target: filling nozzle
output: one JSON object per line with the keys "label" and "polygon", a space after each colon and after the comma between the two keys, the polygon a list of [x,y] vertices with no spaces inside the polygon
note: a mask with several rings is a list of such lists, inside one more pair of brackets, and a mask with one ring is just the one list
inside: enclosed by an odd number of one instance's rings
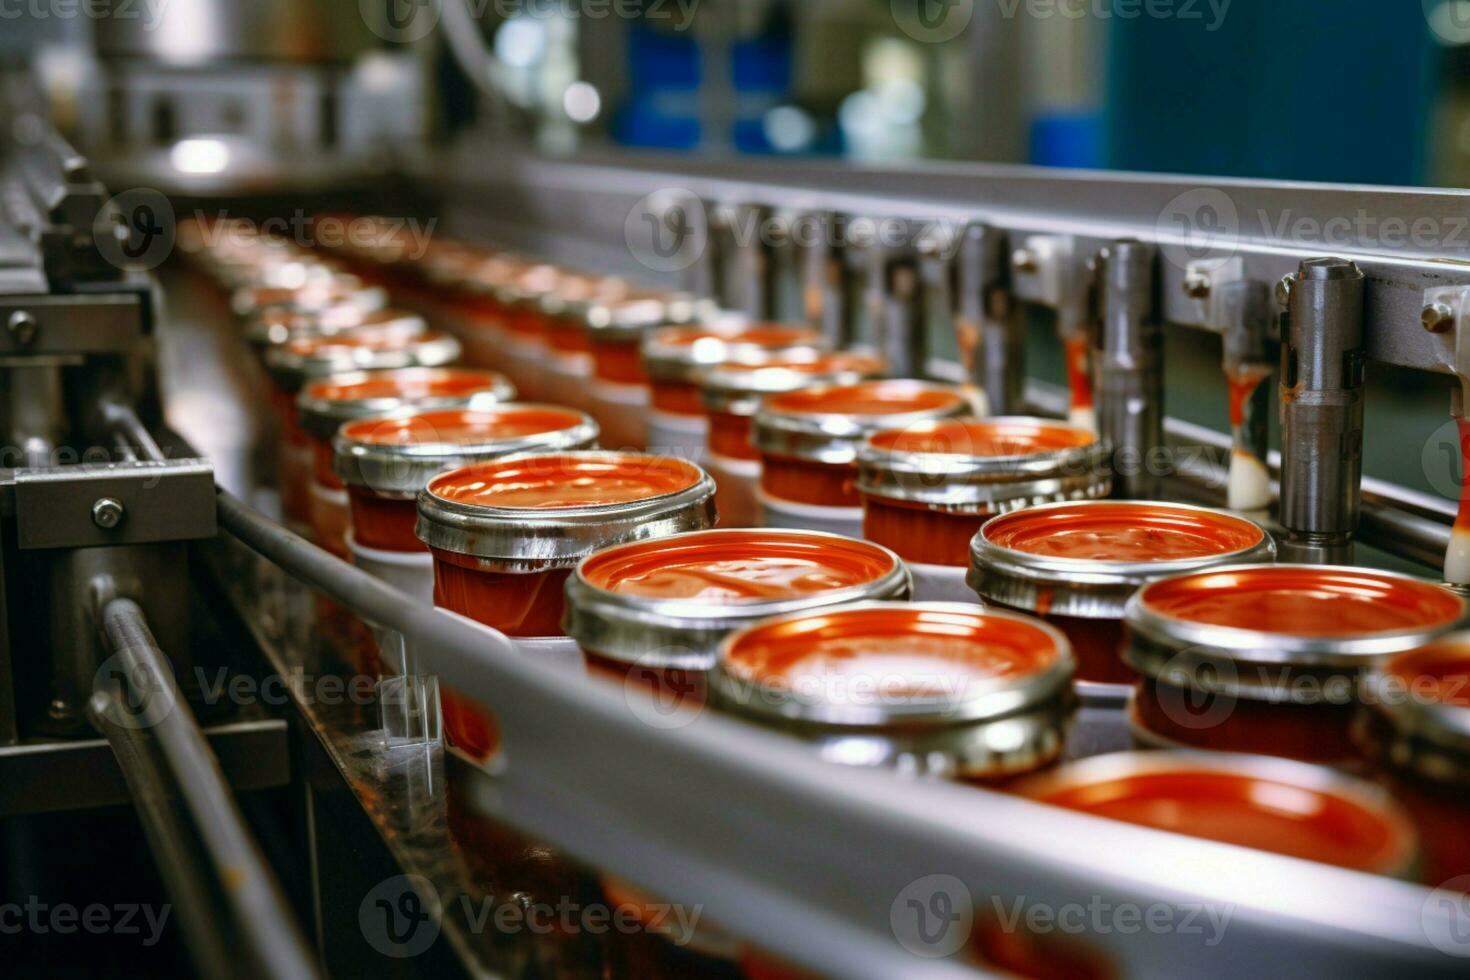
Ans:
{"label": "filling nozzle", "polygon": [[1357,528],[1361,504],[1365,356],[1363,338],[1365,276],[1353,262],[1339,258],[1320,258],[1302,261],[1299,272],[1282,281],[1282,295],[1289,315],[1283,341],[1280,386],[1282,431],[1281,522],[1287,533],[1281,550],[1288,559],[1325,565],[1351,562],[1353,536]]}
{"label": "filling nozzle", "polygon": [[1064,350],[1069,396],[1069,419],[1073,424],[1097,432],[1097,422],[1094,404],[1089,323],[1088,274],[1077,259],[1075,241],[1069,236],[1029,236],[1023,245],[1011,253],[1011,268],[1017,296],[1047,304],[1056,311],[1058,336]]}
{"label": "filling nozzle", "polygon": [[997,415],[1026,415],[1024,403],[1024,339],[1009,281],[1005,233],[993,227],[973,222],[962,231],[955,260],[954,334],[968,384],[978,405]]}
{"label": "filling nozzle", "polygon": [[1157,251],[1153,245],[1124,238],[1099,251],[1091,263],[1096,304],[1097,349],[1093,352],[1099,434],[1113,451],[1115,495],[1127,499],[1156,498],[1166,470],[1157,458],[1163,443],[1162,329],[1159,314]]}
{"label": "filling nozzle", "polygon": [[1223,367],[1229,394],[1229,417],[1232,436],[1227,505],[1232,510],[1251,512],[1268,510],[1272,500],[1272,489],[1267,460],[1269,445],[1268,419],[1270,389],[1267,383],[1273,369],[1267,345],[1271,317],[1268,291],[1263,283],[1242,279],[1217,286],[1219,318],[1223,327]]}

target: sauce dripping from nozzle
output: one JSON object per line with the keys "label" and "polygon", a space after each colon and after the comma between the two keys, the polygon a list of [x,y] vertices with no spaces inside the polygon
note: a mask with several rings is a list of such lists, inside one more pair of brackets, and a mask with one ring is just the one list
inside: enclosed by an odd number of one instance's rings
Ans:
{"label": "sauce dripping from nozzle", "polygon": [[1068,383],[1071,396],[1069,422],[1096,431],[1096,418],[1094,408],[1092,384],[1090,373],[1090,354],[1088,337],[1085,331],[1079,331],[1076,335],[1063,339],[1066,361]]}
{"label": "sauce dripping from nozzle", "polygon": [[1229,470],[1227,507],[1239,511],[1254,511],[1267,509],[1271,500],[1270,476],[1265,461],[1254,451],[1247,434],[1247,410],[1250,400],[1270,373],[1271,367],[1264,365],[1238,364],[1225,367],[1229,391],[1229,410],[1233,445]]}
{"label": "sauce dripping from nozzle", "polygon": [[1456,419],[1462,462],[1462,485],[1457,516],[1452,529],[1450,542],[1446,556],[1444,574],[1446,582],[1453,585],[1470,585],[1470,420],[1460,416]]}

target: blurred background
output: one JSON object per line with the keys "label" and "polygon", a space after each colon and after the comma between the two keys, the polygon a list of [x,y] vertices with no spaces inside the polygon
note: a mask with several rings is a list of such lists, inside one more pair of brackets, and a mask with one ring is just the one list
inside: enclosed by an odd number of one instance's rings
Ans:
{"label": "blurred background", "polygon": [[[558,153],[598,143],[703,154],[810,155],[885,162],[937,159],[1392,184],[1465,185],[1470,174],[1470,0],[894,0],[443,0],[382,0],[206,2],[193,0],[11,0],[0,7],[0,57],[34,59],[85,148],[137,142],[163,144],[199,127],[210,87],[191,75],[189,108],[168,102],[169,76],[227,55],[235,73],[207,129],[242,135],[271,101],[321,89],[331,103],[292,118],[362,152],[398,152],[406,142],[478,124]],[[245,84],[252,61],[263,65],[256,88]],[[250,11],[231,28],[229,7]],[[152,87],[137,74],[144,69],[160,76]],[[280,138],[281,112],[274,112],[272,138]]]}

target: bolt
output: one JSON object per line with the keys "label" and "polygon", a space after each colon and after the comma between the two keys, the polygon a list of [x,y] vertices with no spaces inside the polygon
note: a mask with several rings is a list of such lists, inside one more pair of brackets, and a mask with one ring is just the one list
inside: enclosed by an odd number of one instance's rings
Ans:
{"label": "bolt", "polygon": [[92,506],[92,518],[95,525],[105,530],[116,528],[126,514],[121,502],[111,497],[104,497],[98,499]]}
{"label": "bolt", "polygon": [[1201,272],[1189,272],[1183,282],[1183,290],[1186,296],[1195,299],[1204,299],[1209,297],[1212,289],[1212,283],[1209,276]]}
{"label": "bolt", "polygon": [[23,310],[19,310],[12,313],[7,322],[7,330],[14,343],[19,346],[28,346],[35,341],[39,332],[39,324],[31,313]]}
{"label": "bolt", "polygon": [[1289,308],[1291,292],[1297,277],[1295,273],[1288,273],[1278,282],[1275,288],[1275,298],[1278,305],[1283,309]]}
{"label": "bolt", "polygon": [[1453,325],[1455,317],[1455,311],[1451,306],[1443,302],[1436,302],[1425,306],[1422,312],[1421,318],[1424,328],[1431,333],[1442,333],[1448,331]]}
{"label": "bolt", "polygon": [[1035,273],[1038,269],[1038,257],[1032,249],[1021,248],[1016,250],[1012,254],[1012,264],[1016,272],[1027,274]]}

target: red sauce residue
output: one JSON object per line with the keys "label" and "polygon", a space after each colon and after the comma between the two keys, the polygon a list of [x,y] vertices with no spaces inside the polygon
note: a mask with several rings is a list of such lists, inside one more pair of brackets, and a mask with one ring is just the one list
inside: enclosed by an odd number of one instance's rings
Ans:
{"label": "red sauce residue", "polygon": [[660,328],[653,334],[651,343],[660,347],[675,348],[690,348],[702,341],[718,341],[733,347],[750,347],[771,350],[820,343],[820,335],[809,329],[761,323],[734,329],[675,327]]}
{"label": "red sauce residue", "polygon": [[923,507],[870,496],[863,498],[863,538],[894,550],[904,560],[918,563],[964,568],[970,564],[970,541],[992,515],[988,513],[959,513],[930,510]]}
{"label": "red sauce residue", "polygon": [[1093,407],[1093,396],[1090,369],[1090,357],[1089,342],[1086,334],[1082,333],[1075,337],[1064,339],[1064,345],[1068,382],[1071,395],[1071,407],[1075,409],[1084,409]]}
{"label": "red sauce residue", "polygon": [[1167,561],[1225,555],[1255,547],[1265,538],[1262,530],[1251,522],[1228,515],[1160,505],[1094,502],[1034,511],[1021,511],[993,520],[985,529],[986,539],[997,546],[1036,555],[1067,559],[1097,561]]}
{"label": "red sauce residue", "polygon": [[1470,708],[1470,646],[1446,641],[1401,654],[1391,661],[1386,670],[1413,696],[1431,699],[1436,703]]}
{"label": "red sauce residue", "polygon": [[894,558],[874,545],[850,539],[835,540],[817,536],[775,534],[756,530],[735,532],[695,533],[614,548],[589,559],[578,573],[591,585],[616,593],[662,599],[693,599],[709,603],[777,600],[849,588],[874,582],[894,570]]}
{"label": "red sauce residue", "polygon": [[956,455],[979,457],[1003,457],[1032,455],[1086,447],[1096,442],[1096,436],[1088,430],[1048,420],[1015,418],[990,420],[945,420],[920,422],[901,429],[881,432],[871,437],[871,444],[878,449],[903,453]]}
{"label": "red sauce residue", "polygon": [[1254,393],[1270,373],[1270,368],[1259,368],[1253,369],[1248,367],[1226,373],[1229,392],[1229,416],[1232,427],[1238,429],[1245,425],[1245,408]]}
{"label": "red sauce residue", "polygon": [[1453,531],[1456,536],[1470,534],[1470,419],[1457,419],[1457,423],[1462,459],[1462,486],[1458,511]]}
{"label": "red sauce residue", "polygon": [[348,423],[341,430],[344,437],[355,442],[378,446],[483,445],[571,429],[584,422],[584,416],[574,411],[548,407],[507,405],[482,409],[457,409],[426,411],[400,417],[364,419]]}
{"label": "red sauce residue", "polygon": [[1019,679],[1041,673],[1055,665],[1061,655],[1053,635],[1029,619],[989,614],[979,609],[958,611],[917,605],[910,608],[848,608],[757,626],[738,634],[726,651],[725,669],[744,680],[756,683],[774,681],[798,685],[812,678],[827,683],[852,681],[852,697],[860,697],[857,685],[871,687],[875,679],[882,682],[883,694],[919,697],[960,693],[954,685]]}
{"label": "red sauce residue", "polygon": [[760,372],[769,370],[794,373],[816,377],[827,375],[847,375],[879,376],[887,370],[886,361],[874,355],[854,352],[838,352],[820,355],[815,358],[777,355],[761,362],[759,366],[752,369],[752,373],[758,376]]}
{"label": "red sauce residue", "polygon": [[321,337],[299,338],[286,344],[284,349],[294,355],[306,357],[323,355],[333,350],[397,350],[409,348],[416,344],[437,342],[443,339],[444,335],[434,331],[417,333],[369,328],[355,328],[341,333]]}
{"label": "red sauce residue", "polygon": [[307,387],[308,397],[333,401],[392,399],[411,401],[441,398],[460,398],[497,390],[506,384],[505,378],[493,372],[458,369],[408,368],[374,373],[362,380],[341,385],[329,379],[313,383]]}
{"label": "red sauce residue", "polygon": [[1463,614],[1464,604],[1453,592],[1436,585],[1349,568],[1281,566],[1272,568],[1226,569],[1177,577],[1152,584],[1141,593],[1146,608],[1158,614],[1191,622],[1245,629],[1263,629],[1280,634],[1313,637],[1355,637],[1450,625]]}
{"label": "red sauce residue", "polygon": [[765,403],[769,411],[785,415],[818,415],[877,416],[924,412],[952,411],[966,403],[964,396],[957,390],[906,380],[876,380],[850,385],[807,389],[771,396]]}
{"label": "red sauce residue", "polygon": [[688,462],[666,457],[603,455],[548,455],[469,466],[437,477],[429,483],[428,493],[450,502],[495,508],[558,509],[615,505],[651,499],[685,490],[698,484],[702,473]]}
{"label": "red sauce residue", "polygon": [[1268,778],[1206,770],[1139,774],[1051,790],[1036,798],[1047,803],[1111,819],[1358,870],[1391,873],[1398,872],[1414,847],[1409,829],[1391,814],[1380,813],[1347,797]]}
{"label": "red sauce residue", "polygon": [[763,456],[761,488],[769,496],[778,500],[824,507],[859,507],[863,501],[856,488],[857,470],[852,466],[815,463],[775,456]]}

